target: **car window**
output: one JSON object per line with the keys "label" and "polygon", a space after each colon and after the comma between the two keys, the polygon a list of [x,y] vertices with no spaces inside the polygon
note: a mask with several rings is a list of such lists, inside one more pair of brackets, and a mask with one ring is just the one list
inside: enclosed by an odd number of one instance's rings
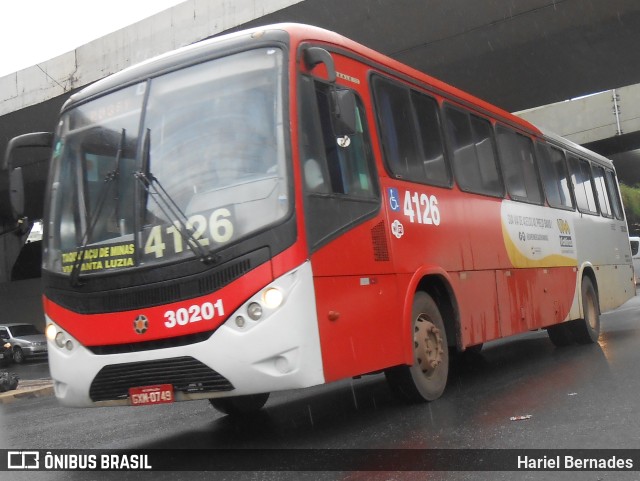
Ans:
{"label": "car window", "polygon": [[36,329],[35,326],[26,324],[22,325],[13,326],[11,329],[14,338],[15,337],[30,335],[37,335],[42,333]]}

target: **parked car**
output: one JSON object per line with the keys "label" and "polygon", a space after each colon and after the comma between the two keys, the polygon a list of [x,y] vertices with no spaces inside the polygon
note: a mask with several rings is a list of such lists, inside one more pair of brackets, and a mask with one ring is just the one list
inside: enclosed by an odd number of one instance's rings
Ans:
{"label": "parked car", "polygon": [[17,363],[22,363],[27,359],[47,356],[47,342],[44,334],[38,330],[35,326],[27,323],[7,323],[5,324],[0,324],[0,339],[10,343],[12,347],[13,361]]}
{"label": "parked car", "polygon": [[0,366],[5,367],[9,366],[13,359],[13,354],[11,344],[3,338],[0,342]]}

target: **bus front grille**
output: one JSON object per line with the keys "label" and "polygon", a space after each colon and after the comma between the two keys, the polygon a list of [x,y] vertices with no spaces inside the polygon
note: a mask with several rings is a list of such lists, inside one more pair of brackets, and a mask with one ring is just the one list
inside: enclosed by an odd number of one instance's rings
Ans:
{"label": "bus front grille", "polygon": [[163,384],[170,384],[174,386],[174,391],[181,391],[187,393],[193,393],[227,391],[233,390],[234,386],[224,377],[201,362],[191,357],[186,356],[175,358],[109,365],[102,368],[93,381],[90,388],[90,398],[95,402],[100,401],[124,399],[128,397],[129,388]]}

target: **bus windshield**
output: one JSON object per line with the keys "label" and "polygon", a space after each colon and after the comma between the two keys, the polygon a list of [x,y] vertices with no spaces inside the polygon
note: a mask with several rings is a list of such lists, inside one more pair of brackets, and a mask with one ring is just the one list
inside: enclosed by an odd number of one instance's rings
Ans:
{"label": "bus windshield", "polygon": [[284,140],[282,99],[284,66],[282,50],[275,48],[264,48],[244,52],[181,69],[119,90],[66,111],[59,122],[53,157],[51,193],[45,265],[50,271],[61,273],[89,273],[173,261],[195,255],[203,256],[272,225],[285,217],[290,210]]}

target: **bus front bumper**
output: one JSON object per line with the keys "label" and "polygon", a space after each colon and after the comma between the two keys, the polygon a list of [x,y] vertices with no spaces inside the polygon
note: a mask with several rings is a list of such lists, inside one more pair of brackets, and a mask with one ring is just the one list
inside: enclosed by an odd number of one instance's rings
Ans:
{"label": "bus front bumper", "polygon": [[[284,293],[284,300],[278,308],[264,311],[261,320],[253,321],[246,314],[247,305],[256,301],[257,293],[235,312],[207,340],[183,346],[124,353],[98,355],[82,345],[69,334],[64,333],[73,348],[61,347],[49,339],[49,364],[56,396],[63,405],[81,407],[131,404],[127,389],[169,383],[181,388],[174,391],[174,401],[181,401],[252,394],[307,387],[324,383],[324,379],[311,267],[308,261],[298,268],[277,279],[264,289],[275,287]],[[185,362],[199,373],[205,373],[209,380],[218,375],[219,388],[211,388],[191,370],[187,373],[188,379],[183,381],[177,371]],[[142,371],[155,368],[154,376],[146,378]],[[46,322],[61,330],[48,316]],[[105,371],[111,371],[110,378],[105,380]],[[109,382],[119,385],[110,391]],[[116,395],[104,394],[102,387]],[[96,383],[101,383],[100,389],[96,389]],[[131,379],[134,385],[125,384]]]}

